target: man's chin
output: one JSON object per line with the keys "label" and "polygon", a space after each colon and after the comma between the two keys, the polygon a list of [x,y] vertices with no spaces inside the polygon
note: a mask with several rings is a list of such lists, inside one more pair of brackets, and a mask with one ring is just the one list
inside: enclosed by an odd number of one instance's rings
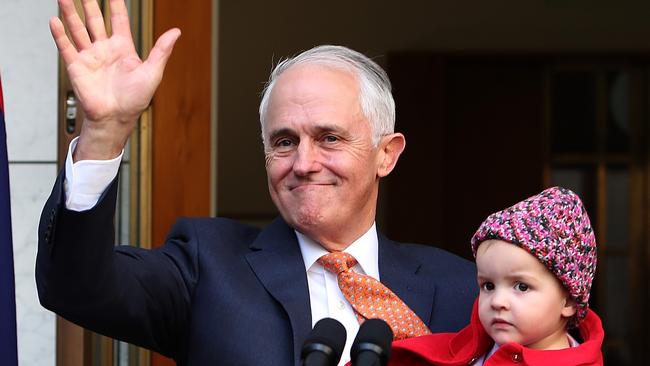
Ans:
{"label": "man's chin", "polygon": [[295,201],[290,205],[283,205],[280,209],[281,214],[285,221],[298,230],[301,228],[316,228],[321,226],[324,224],[325,218],[323,207],[327,207],[320,201],[315,201],[301,200],[299,201]]}
{"label": "man's chin", "polygon": [[292,221],[296,229],[301,232],[309,236],[309,234],[316,234],[323,225],[321,217],[314,215],[300,215],[293,218]]}
{"label": "man's chin", "polygon": [[285,221],[296,230],[316,241],[320,242],[321,238],[326,235],[328,225],[326,223],[321,215],[313,214],[310,215],[302,214],[300,215],[292,215],[287,219],[285,216]]}

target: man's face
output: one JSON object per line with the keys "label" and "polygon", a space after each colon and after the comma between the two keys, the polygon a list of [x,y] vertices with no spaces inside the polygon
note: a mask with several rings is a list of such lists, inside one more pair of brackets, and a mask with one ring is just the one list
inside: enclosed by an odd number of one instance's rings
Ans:
{"label": "man's face", "polygon": [[567,293],[553,274],[536,258],[525,250],[516,245],[498,240],[488,240],[478,247],[476,260],[480,290],[479,301],[479,318],[484,328],[494,341],[500,345],[510,342],[516,342],[532,349],[558,349],[568,347],[566,328],[567,319],[575,313],[573,302],[569,300]]}
{"label": "man's face", "polygon": [[374,220],[378,185],[378,168],[381,163],[382,155],[372,142],[371,128],[360,107],[358,82],[351,73],[315,65],[300,65],[287,70],[280,76],[271,92],[265,120],[265,135],[266,165],[269,189],[273,201],[286,221],[297,230],[317,241],[328,250],[341,250],[368,230]]}

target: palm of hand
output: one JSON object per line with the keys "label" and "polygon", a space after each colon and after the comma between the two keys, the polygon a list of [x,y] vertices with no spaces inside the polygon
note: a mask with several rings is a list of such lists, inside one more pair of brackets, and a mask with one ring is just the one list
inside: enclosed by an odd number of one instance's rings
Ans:
{"label": "palm of hand", "polygon": [[86,18],[85,23],[81,21],[72,0],[59,0],[60,9],[67,24],[70,36],[66,33],[61,19],[53,18],[49,21],[53,37],[66,66],[72,86],[86,115],[86,121],[92,125],[101,127],[105,131],[112,131],[116,141],[125,141],[137,118],[148,105],[161,79],[164,68],[175,42],[180,35],[180,31],[176,29],[169,30],[160,37],[151,51],[147,60],[143,61],[137,55],[131,34],[127,10],[123,0],[110,0],[111,20],[113,33],[109,38],[106,32],[103,16],[95,0],[84,0],[83,5]]}
{"label": "palm of hand", "polygon": [[117,119],[121,122],[129,122],[135,120],[140,113],[148,106],[159,81],[143,67],[143,63],[136,53],[131,40],[121,35],[113,35],[112,37],[93,43],[92,47],[79,52],[74,60],[68,65],[67,69],[72,86],[89,120],[98,122],[111,119]]}

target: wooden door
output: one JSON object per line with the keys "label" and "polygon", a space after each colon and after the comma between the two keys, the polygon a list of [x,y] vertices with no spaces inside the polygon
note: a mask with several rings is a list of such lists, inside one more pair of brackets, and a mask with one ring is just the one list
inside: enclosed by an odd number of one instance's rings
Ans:
{"label": "wooden door", "polygon": [[[141,0],[127,0],[135,41],[144,58],[156,38],[169,28],[180,27],[182,34],[169,61],[164,78],[149,108],[142,117],[136,131],[132,137],[127,159],[122,166],[123,179],[128,174],[123,197],[119,204],[125,205],[122,216],[116,218],[116,222],[129,228],[130,234],[125,238],[133,245],[149,248],[159,246],[176,218],[184,216],[209,216],[212,210],[211,184],[213,135],[212,126],[213,85],[212,0],[199,0],[190,2]],[[62,319],[57,320],[57,365],[73,366],[90,365],[149,366],[174,365],[172,361],[157,354],[135,348],[86,331]],[[71,109],[62,107],[60,111],[59,148],[59,161],[63,163],[69,141],[79,133],[83,117],[81,113],[66,115]],[[59,96],[60,105],[65,106],[72,92],[62,68]],[[105,14],[108,20],[108,1],[98,0]],[[120,347],[128,347],[128,359],[119,356]],[[82,9],[77,1],[78,10]]]}
{"label": "wooden door", "polygon": [[[180,27],[182,34],[167,67],[163,81],[153,100],[152,205],[152,243],[154,248],[162,243],[170,228],[177,218],[185,216],[209,216],[212,210],[211,181],[213,165],[211,159],[213,133],[211,119],[213,67],[212,52],[212,0],[181,1],[165,0],[155,2],[154,19],[154,34],[158,36],[171,27]],[[151,366],[174,365],[173,361],[152,352]]]}
{"label": "wooden door", "polygon": [[393,239],[433,244],[471,259],[469,240],[478,226],[488,214],[512,204],[541,190],[543,181],[543,114],[544,72],[543,65],[538,59],[521,57],[451,56],[424,54],[396,54],[390,56],[388,70],[393,83],[397,109],[397,129],[406,135],[407,147],[392,177],[386,182],[385,201],[381,211],[385,230]]}

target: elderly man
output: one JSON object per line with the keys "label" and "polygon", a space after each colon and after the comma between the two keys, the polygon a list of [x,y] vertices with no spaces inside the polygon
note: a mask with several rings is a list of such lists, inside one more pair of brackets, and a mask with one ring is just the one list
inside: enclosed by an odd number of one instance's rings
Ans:
{"label": "elderly man", "polygon": [[[393,242],[376,231],[375,219],[379,180],[391,172],[405,146],[405,137],[394,131],[394,104],[386,72],[367,57],[344,47],[320,46],[280,63],[272,73],[259,107],[270,194],[281,215],[264,231],[225,219],[179,219],[161,249],[150,251],[114,245],[113,217],[116,199],[117,175],[121,153],[138,117],[151,100],[180,31],[174,28],[160,37],[146,62],[139,59],[134,50],[123,0],[111,0],[113,36],[107,37],[96,1],[83,1],[87,24],[80,22],[71,0],[60,0],[62,14],[71,31],[69,40],[59,19],[52,18],[50,28],[86,116],[81,135],[70,147],[65,171],[59,176],[41,217],[37,266],[37,284],[42,305],[89,329],[157,351],[175,359],[179,365],[283,365],[300,364],[300,348],[315,321],[328,316],[342,321],[349,335],[341,363],[349,360],[348,350],[362,320],[378,316],[388,321],[399,339],[434,332],[458,330],[467,323],[476,292],[475,269],[469,262],[434,248]],[[371,293],[356,287],[356,281],[366,283]]]}

